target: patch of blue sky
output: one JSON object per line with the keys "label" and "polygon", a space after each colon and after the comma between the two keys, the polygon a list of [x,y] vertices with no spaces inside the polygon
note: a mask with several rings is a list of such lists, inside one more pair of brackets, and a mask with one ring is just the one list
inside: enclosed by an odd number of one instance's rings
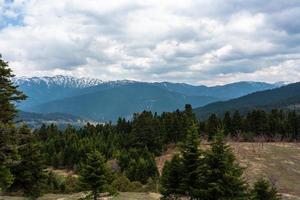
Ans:
{"label": "patch of blue sky", "polygon": [[6,27],[15,26],[21,26],[25,25],[23,23],[23,16],[19,16],[17,17],[11,18],[4,16],[0,16],[0,30],[6,28]]}

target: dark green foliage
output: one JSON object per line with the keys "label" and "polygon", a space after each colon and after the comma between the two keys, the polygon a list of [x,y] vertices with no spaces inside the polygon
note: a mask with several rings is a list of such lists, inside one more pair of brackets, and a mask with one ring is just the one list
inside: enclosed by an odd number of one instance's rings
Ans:
{"label": "dark green foliage", "polygon": [[231,128],[232,128],[231,133],[230,133],[232,137],[234,137],[238,136],[238,135],[241,131],[243,127],[243,120],[239,112],[239,111],[236,110],[233,115],[232,119]]}
{"label": "dark green foliage", "polygon": [[64,193],[65,191],[65,184],[64,179],[63,177],[56,174],[50,171],[47,175],[45,182],[45,186],[44,191],[48,193]]}
{"label": "dark green foliage", "polygon": [[196,124],[192,124],[189,128],[187,132],[186,138],[181,146],[181,157],[176,154],[170,162],[166,162],[162,172],[161,183],[162,186],[161,191],[165,198],[183,196],[187,195],[193,198],[198,198],[201,189],[199,183],[201,176],[201,170],[203,169],[202,154],[199,148],[200,144],[198,132]]}
{"label": "dark green foliage", "polygon": [[289,131],[289,135],[291,139],[296,140],[300,138],[300,133],[299,135],[300,127],[300,115],[296,115],[298,114],[294,111],[289,113],[288,112],[287,121],[287,128]]}
{"label": "dark green foliage", "polygon": [[224,143],[223,134],[220,130],[211,144],[211,149],[207,150],[205,156],[205,164],[202,188],[202,199],[207,200],[213,200],[217,199],[222,200],[244,199],[246,194],[246,188],[245,183],[242,177],[242,169],[235,160],[234,154],[231,151],[229,146]]}
{"label": "dark green foliage", "polygon": [[233,128],[232,121],[231,117],[230,112],[226,112],[223,119],[224,133],[226,135],[232,134],[233,132]]}
{"label": "dark green foliage", "polygon": [[3,60],[2,61],[1,53],[0,56],[0,122],[4,123],[8,123],[13,121],[13,120],[16,115],[17,111],[15,106],[14,103],[26,99],[26,95],[25,95],[20,91],[19,91],[17,86],[14,85],[11,79],[11,78],[15,76],[12,74],[12,70],[8,67],[8,63]]}
{"label": "dark green foliage", "polygon": [[206,126],[206,131],[208,135],[208,139],[210,140],[213,139],[214,135],[216,134],[218,129],[219,129],[221,125],[220,120],[217,116],[216,114],[213,114],[208,118]]}
{"label": "dark green foliage", "polygon": [[70,175],[66,176],[66,177],[55,173],[51,171],[47,173],[47,177],[45,181],[45,184],[43,189],[45,192],[46,193],[68,193],[66,194],[73,193],[83,191],[81,190],[81,186],[78,178]]}
{"label": "dark green foliage", "polygon": [[18,150],[20,157],[20,161],[12,167],[12,171],[15,178],[14,182],[11,187],[12,190],[22,190],[24,193],[24,195],[32,199],[36,199],[37,197],[41,196],[46,177],[45,168],[44,158],[40,150],[41,150],[40,144],[36,141],[34,136],[31,132],[26,126],[21,126],[18,131]]}
{"label": "dark green foliage", "polygon": [[171,162],[166,162],[161,179],[162,193],[166,199],[181,196],[187,196],[192,199],[215,200],[240,200],[247,199],[247,187],[242,177],[243,169],[236,163],[235,158],[228,145],[225,144],[222,132],[218,132],[214,138],[213,142],[211,144],[211,148],[205,151],[201,151],[199,148],[200,145],[197,133],[194,126],[192,126],[183,145],[181,153],[182,157],[178,155],[174,156]]}
{"label": "dark green foliage", "polygon": [[13,164],[18,158],[15,139],[16,133],[16,129],[13,125],[9,124],[4,124],[0,122],[0,190],[4,190],[10,187],[14,180],[14,177],[10,169]]}
{"label": "dark green foliage", "polygon": [[189,128],[186,138],[181,147],[182,160],[183,164],[183,169],[184,175],[182,183],[183,184],[183,188],[186,194],[192,197],[197,197],[197,195],[199,187],[199,181],[197,177],[199,177],[199,171],[202,167],[201,152],[199,148],[200,144],[199,135],[198,136],[197,126],[193,125]]}
{"label": "dark green foliage", "polygon": [[241,116],[238,111],[234,112],[231,119],[231,112],[226,112],[223,119],[214,114],[210,116],[208,120],[200,122],[200,129],[203,135],[207,135],[209,139],[212,139],[218,128],[224,127],[224,131],[225,135],[229,135],[233,139],[241,140],[246,141],[279,141],[283,140],[290,141],[296,141],[300,139],[300,115],[295,111],[288,111],[284,112],[283,110],[274,109],[269,112],[262,110],[254,109],[256,110],[249,111],[245,116]]}
{"label": "dark green foliage", "polygon": [[172,113],[162,113],[160,120],[162,124],[163,125],[161,125],[164,131],[163,140],[165,144],[172,143],[176,143],[180,141],[183,141],[187,133],[189,126],[197,121],[194,115],[194,114],[191,113],[191,109],[190,105],[186,105],[185,111],[180,113],[179,109]]}
{"label": "dark green foliage", "polygon": [[251,200],[279,200],[281,199],[279,194],[277,192],[276,188],[270,185],[269,181],[268,181],[264,179],[260,179],[255,183],[253,188],[251,191]]}
{"label": "dark green foliage", "polygon": [[87,190],[91,190],[94,198],[96,200],[100,193],[104,192],[108,185],[110,180],[110,173],[109,169],[106,164],[104,156],[99,153],[99,152],[95,150],[87,154],[87,158],[85,162],[82,165],[80,171],[80,179],[83,185]]}
{"label": "dark green foliage", "polygon": [[160,116],[147,111],[135,115],[134,119],[130,121],[120,118],[116,125],[111,124],[99,125],[94,125],[88,124],[80,129],[76,129],[70,126],[64,130],[60,130],[55,125],[43,126],[34,132],[43,145],[43,152],[46,156],[46,161],[48,165],[57,168],[65,168],[72,169],[76,171],[80,162],[85,159],[86,154],[96,149],[104,155],[106,160],[113,159],[117,159],[122,172],[126,174],[131,181],[139,181],[146,183],[149,178],[156,179],[158,173],[155,163],[155,156],[160,154],[167,145],[174,142],[182,141],[185,137],[189,126],[197,120],[191,112],[192,109],[188,104],[183,112],[178,110],[172,113],[164,113]]}
{"label": "dark green foliage", "polygon": [[113,181],[112,186],[118,190],[118,191],[123,192],[128,192],[133,191],[133,187],[131,182],[127,177],[122,174],[118,174],[115,180]]}
{"label": "dark green foliage", "polygon": [[245,125],[246,125],[248,131],[251,132],[256,133],[256,135],[262,135],[266,133],[267,133],[268,129],[268,120],[266,112],[262,110],[254,110],[250,112],[249,111],[246,117],[246,121]]}
{"label": "dark green foliage", "polygon": [[147,182],[148,178],[152,178],[156,179],[158,175],[157,167],[155,162],[155,158],[153,154],[151,153],[146,149],[141,150],[135,149],[130,149],[128,152],[124,151],[121,154],[119,158],[119,164],[121,168],[121,169],[131,181],[138,181],[144,184]]}
{"label": "dark green foliage", "polygon": [[15,139],[16,134],[16,130],[13,123],[13,120],[16,115],[17,111],[14,103],[25,99],[26,97],[22,92],[18,90],[18,87],[13,84],[11,78],[15,76],[12,74],[12,70],[9,68],[8,63],[3,60],[0,53],[0,190],[4,190],[10,187],[14,180],[14,177],[10,169],[13,163],[17,160],[18,156],[17,151]]}
{"label": "dark green foliage", "polygon": [[130,141],[131,146],[138,148],[147,148],[152,152],[153,152],[157,155],[161,154],[162,148],[162,129],[160,128],[160,124],[158,118],[154,116],[151,112],[147,112],[145,111],[140,114],[135,114],[133,123]]}
{"label": "dark green foliage", "polygon": [[185,193],[183,181],[185,173],[184,174],[184,169],[183,160],[179,155],[175,155],[172,159],[171,161],[166,161],[166,162],[163,169],[161,179],[161,183],[162,189],[161,187],[161,192],[164,197],[168,197],[172,195],[177,196],[184,195]]}
{"label": "dark green foliage", "polygon": [[70,175],[66,177],[65,176],[64,183],[64,193],[73,193],[81,191],[80,183],[77,177],[75,177]]}

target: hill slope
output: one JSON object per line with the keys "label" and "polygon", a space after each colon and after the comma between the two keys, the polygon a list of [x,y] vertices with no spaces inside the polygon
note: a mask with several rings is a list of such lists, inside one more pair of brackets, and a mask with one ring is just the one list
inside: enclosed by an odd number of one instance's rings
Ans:
{"label": "hill slope", "polygon": [[145,110],[150,110],[154,112],[172,111],[179,108],[183,108],[186,103],[190,103],[197,106],[204,105],[214,100],[212,97],[188,96],[174,92],[170,92],[159,87],[143,83],[137,83],[133,85],[126,85],[96,92],[49,102],[41,105],[32,107],[32,112],[46,113],[57,112],[66,113],[91,119],[99,121],[104,121],[115,120],[120,116],[130,118],[134,112],[139,112]]}
{"label": "hill slope", "polygon": [[276,88],[282,85],[281,83],[269,84],[270,83],[258,82],[251,82],[241,81],[243,82],[230,83],[230,84],[208,87],[203,85],[197,86],[190,85],[182,83],[170,83],[166,82],[158,83],[153,83],[156,85],[162,88],[164,88],[168,90],[188,95],[209,96],[216,97],[220,99],[221,100],[226,100],[239,97],[258,91],[262,91],[264,90]]}
{"label": "hill slope", "polygon": [[300,82],[296,83],[290,84],[289,85],[274,89],[263,91],[257,92],[238,98],[227,101],[212,103],[202,107],[194,109],[194,111],[199,118],[207,118],[210,114],[215,113],[221,115],[227,111],[238,110],[242,112],[245,112],[252,109],[259,108],[268,110],[273,108],[292,109],[298,108],[300,103]]}

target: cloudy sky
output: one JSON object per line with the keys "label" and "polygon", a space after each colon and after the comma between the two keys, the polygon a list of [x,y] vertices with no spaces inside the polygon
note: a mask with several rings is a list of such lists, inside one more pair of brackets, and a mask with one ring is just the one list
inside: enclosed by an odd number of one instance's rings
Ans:
{"label": "cloudy sky", "polygon": [[282,81],[295,82],[300,80],[300,0],[142,0],[4,0],[0,0],[0,52],[5,60],[9,61],[10,65],[18,76],[51,75],[59,74],[83,77],[95,77],[105,80],[128,79],[147,81],[166,81],[213,85],[245,80],[273,82]]}

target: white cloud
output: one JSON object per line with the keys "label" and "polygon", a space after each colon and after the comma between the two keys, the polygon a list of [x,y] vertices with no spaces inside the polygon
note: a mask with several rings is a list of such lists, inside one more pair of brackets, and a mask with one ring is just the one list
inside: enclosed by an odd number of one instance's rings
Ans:
{"label": "white cloud", "polygon": [[[0,51],[18,75],[47,75],[62,74],[97,77],[105,80],[116,79],[133,79],[147,81],[167,81],[214,84],[245,80],[270,81],[296,81],[300,80],[298,59],[300,55],[300,30],[298,21],[300,8],[300,1],[281,2],[277,1],[252,1],[232,0],[228,1],[216,0],[211,1],[197,0],[162,1],[150,0],[143,1],[115,0],[106,1],[92,0],[83,1],[77,0],[16,0],[10,3],[0,0]],[[280,77],[279,72],[285,75]]]}

